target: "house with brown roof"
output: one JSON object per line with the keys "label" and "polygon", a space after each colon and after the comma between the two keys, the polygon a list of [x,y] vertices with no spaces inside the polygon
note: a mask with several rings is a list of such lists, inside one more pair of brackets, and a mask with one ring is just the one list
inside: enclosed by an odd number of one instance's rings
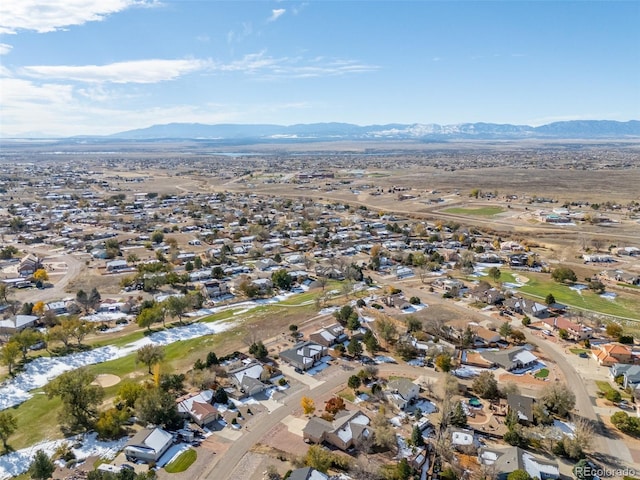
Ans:
{"label": "house with brown roof", "polygon": [[214,393],[212,390],[205,390],[195,394],[188,394],[177,399],[176,401],[178,409],[178,413],[184,418],[188,418],[200,426],[207,425],[215,421],[219,418],[219,411],[212,405]]}
{"label": "house with brown roof", "polygon": [[599,345],[594,349],[592,351],[592,355],[599,365],[610,367],[617,363],[629,364],[633,362],[633,357],[631,349],[627,346],[615,343],[609,343],[607,344]]}
{"label": "house with brown roof", "polygon": [[568,338],[575,341],[582,341],[591,337],[592,329],[572,321],[565,317],[555,317],[547,318],[542,321],[548,329],[554,331],[564,330],[568,333]]}

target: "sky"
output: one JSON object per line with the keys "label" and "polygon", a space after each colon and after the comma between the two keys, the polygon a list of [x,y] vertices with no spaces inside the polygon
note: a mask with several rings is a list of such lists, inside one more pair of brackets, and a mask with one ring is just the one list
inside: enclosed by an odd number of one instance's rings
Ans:
{"label": "sky", "polygon": [[397,123],[447,124],[483,122],[539,125],[561,120],[602,119],[625,121],[640,117],[640,1],[530,1],[330,0],[286,1],[264,0],[1,0],[0,5],[0,136],[41,136],[104,135],[147,126],[177,122],[293,125],[298,123],[343,122],[363,125]]}

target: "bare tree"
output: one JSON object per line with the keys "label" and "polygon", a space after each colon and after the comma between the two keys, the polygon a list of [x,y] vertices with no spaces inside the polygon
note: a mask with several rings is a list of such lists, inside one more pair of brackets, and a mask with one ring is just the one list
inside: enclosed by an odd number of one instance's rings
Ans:
{"label": "bare tree", "polygon": [[573,421],[575,426],[573,440],[576,444],[584,453],[591,449],[593,438],[595,433],[595,429],[592,423],[589,419],[582,417],[574,417]]}
{"label": "bare tree", "polygon": [[601,238],[596,237],[591,240],[591,244],[596,250],[596,252],[600,252],[600,251],[603,247],[605,243]]}

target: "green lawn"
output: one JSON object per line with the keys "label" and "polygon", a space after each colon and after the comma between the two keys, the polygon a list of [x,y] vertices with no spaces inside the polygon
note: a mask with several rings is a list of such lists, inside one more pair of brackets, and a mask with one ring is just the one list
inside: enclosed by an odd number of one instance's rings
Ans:
{"label": "green lawn", "polygon": [[61,407],[61,400],[57,397],[50,400],[42,393],[42,389],[34,392],[34,397],[24,402],[20,405],[9,410],[13,414],[17,421],[18,427],[15,433],[10,437],[8,442],[11,447],[17,450],[32,445],[45,439],[51,439],[62,438],[58,425],[58,413]]}
{"label": "green lawn", "polygon": [[463,215],[486,216],[491,216],[496,215],[505,211],[505,209],[501,207],[495,206],[487,206],[485,207],[466,208],[460,207],[455,207],[444,210],[445,213],[459,214]]}
{"label": "green lawn", "polygon": [[591,352],[590,349],[578,348],[570,348],[569,351],[574,354],[579,355],[582,353],[586,353],[588,354]]}
{"label": "green lawn", "polygon": [[610,382],[597,380],[596,382],[595,380],[596,385],[602,392],[606,394],[607,392],[615,390],[610,384]]}
{"label": "green lawn", "polygon": [[[60,399],[56,397],[50,400],[40,390],[36,390],[33,397],[11,410],[18,422],[18,429],[9,439],[9,445],[15,449],[24,448],[47,439],[63,438],[58,425],[58,414],[62,405]],[[162,372],[182,372],[191,367],[197,358],[204,359],[209,351],[218,351],[247,332],[245,326],[239,326],[220,333],[177,342],[164,346],[165,358],[162,365]],[[136,353],[124,357],[87,367],[95,375],[107,373],[119,376],[124,379],[134,373],[143,373],[136,381],[151,378],[147,373],[147,365],[135,364]],[[241,316],[249,324],[267,321],[269,316],[287,316],[290,312],[301,318],[313,315],[316,311],[315,306],[307,304],[296,308],[283,308],[276,305],[262,305],[254,308]],[[108,342],[99,338],[91,344],[94,347],[108,344],[122,347],[144,337],[145,331],[137,331]],[[207,322],[220,321],[234,317],[238,310],[230,309],[199,320]],[[287,299],[293,305],[297,302],[307,302],[314,294],[309,292]],[[105,401],[115,396],[120,384],[105,389]],[[331,282],[331,286],[338,286],[339,282]],[[175,325],[167,325],[172,329]],[[292,318],[292,324],[297,321]]]}
{"label": "green lawn", "polygon": [[195,461],[197,458],[197,452],[193,449],[189,449],[182,453],[174,460],[172,462],[165,466],[165,471],[169,473],[177,473],[186,471]]}
{"label": "green lawn", "polygon": [[539,300],[543,300],[549,293],[553,294],[556,301],[573,307],[580,308],[611,315],[630,318],[640,320],[640,298],[632,298],[628,296],[619,296],[614,300],[608,300],[591,291],[585,290],[579,292],[572,290],[566,285],[558,283],[552,280],[551,277],[545,274],[527,272],[522,275],[530,279],[525,285],[517,289],[517,291],[535,297]]}
{"label": "green lawn", "polygon": [[535,373],[534,377],[537,378],[547,378],[549,374],[549,370],[545,368],[542,369]]}

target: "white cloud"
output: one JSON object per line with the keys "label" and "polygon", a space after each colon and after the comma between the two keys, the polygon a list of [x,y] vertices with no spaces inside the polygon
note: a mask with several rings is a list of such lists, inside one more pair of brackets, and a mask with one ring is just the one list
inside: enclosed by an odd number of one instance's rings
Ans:
{"label": "white cloud", "polygon": [[294,102],[279,104],[260,104],[252,103],[245,105],[208,103],[193,105],[187,104],[155,106],[128,106],[127,102],[119,102],[125,95],[108,91],[101,85],[75,90],[69,85],[48,84],[38,85],[30,81],[11,79],[0,79],[0,92],[7,98],[2,98],[3,108],[3,120],[0,131],[0,136],[19,136],[31,132],[60,136],[85,135],[103,135],[156,124],[175,122],[202,123],[238,123],[255,121],[255,118],[269,118],[283,111],[310,109],[312,105],[302,102]]}
{"label": "white cloud", "polygon": [[286,11],[286,9],[273,9],[272,12],[272,14],[267,21],[271,22],[275,21],[283,15]]}
{"label": "white cloud", "polygon": [[63,66],[27,66],[22,69],[22,73],[32,77],[69,80],[93,83],[140,83],[144,84],[172,80],[186,74],[198,71],[207,67],[209,61],[191,59],[174,60],[150,59],[135,61],[119,62],[106,65]]}
{"label": "white cloud", "polygon": [[339,76],[349,74],[363,73],[378,70],[379,66],[366,64],[351,60],[329,59],[322,57],[306,60],[300,57],[287,57],[275,58],[267,55],[263,52],[245,55],[242,59],[226,64],[214,64],[211,70],[225,72],[242,72],[256,76],[260,75],[260,79],[266,80],[280,78],[306,78],[326,76]]}
{"label": "white cloud", "polygon": [[0,43],[0,55],[5,55],[9,53],[12,49],[13,48],[12,45],[7,44],[3,43]]}
{"label": "white cloud", "polygon": [[0,33],[9,34],[14,34],[21,30],[29,30],[44,33],[62,29],[69,26],[80,25],[93,21],[100,21],[110,15],[134,6],[147,6],[156,4],[153,0],[3,0],[0,4]]}

